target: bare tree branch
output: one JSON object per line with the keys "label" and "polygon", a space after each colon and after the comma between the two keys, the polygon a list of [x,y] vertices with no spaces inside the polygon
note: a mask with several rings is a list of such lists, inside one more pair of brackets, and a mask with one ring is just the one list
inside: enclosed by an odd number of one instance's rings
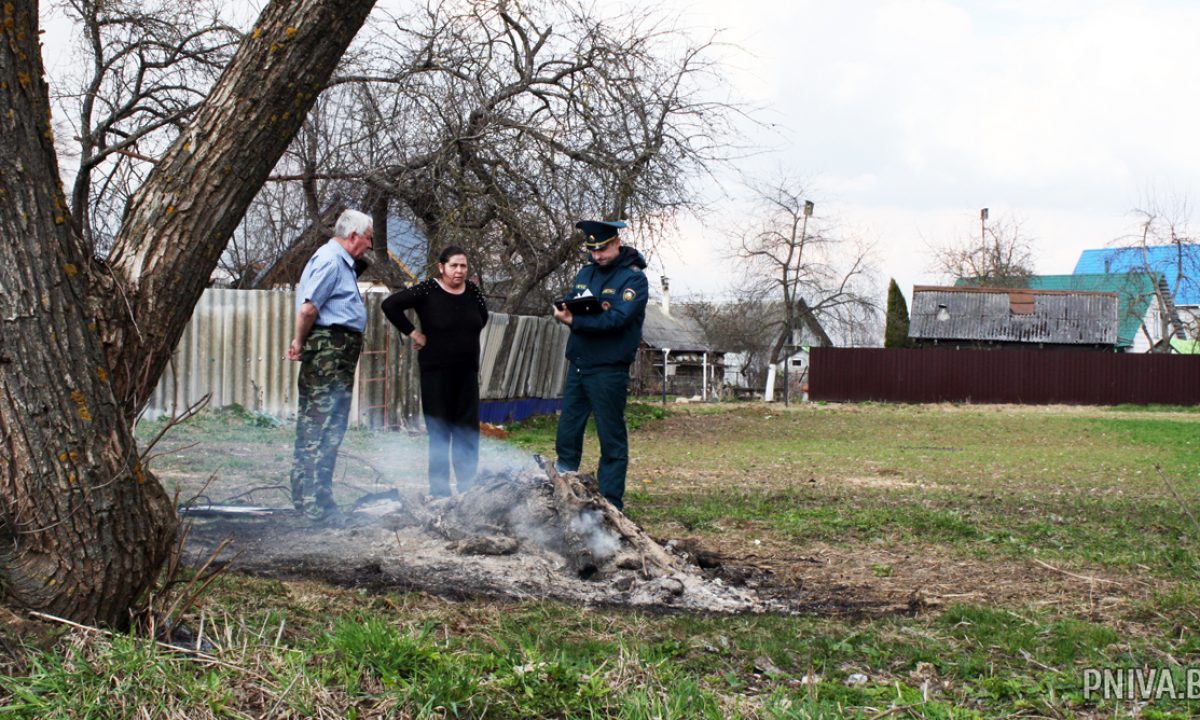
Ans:
{"label": "bare tree branch", "polygon": [[85,40],[80,53],[89,60],[90,76],[79,80],[75,89],[60,88],[55,104],[78,123],[71,135],[79,143],[72,153],[78,157],[71,196],[71,217],[91,247],[102,252],[110,246],[133,189],[144,180],[149,169],[137,158],[159,156],[202,102],[208,88],[229,60],[241,34],[218,19],[215,5],[177,0],[151,0],[124,3],[93,0],[67,0],[60,5],[81,26]]}
{"label": "bare tree branch", "polygon": [[793,341],[793,333],[805,326],[822,341],[820,327],[843,337],[861,338],[861,326],[874,322],[878,308],[870,293],[873,269],[870,262],[870,247],[850,238],[838,235],[831,224],[817,215],[806,187],[786,177],[770,183],[750,185],[756,205],[755,219],[747,224],[751,229],[732,234],[733,255],[745,268],[740,294],[746,301],[777,303],[781,311],[760,316],[773,330],[769,361],[776,364],[786,355],[785,346]]}
{"label": "bare tree branch", "polygon": [[1010,215],[995,219],[981,220],[980,234],[974,236],[968,235],[953,243],[933,249],[934,270],[948,277],[951,282],[961,279],[968,279],[974,284],[990,287],[1025,287],[1029,277],[1034,274],[1034,262],[1032,248],[1035,239],[1026,233],[1020,220]]}
{"label": "bare tree branch", "polygon": [[[581,257],[573,226],[582,216],[632,219],[639,249],[652,252],[661,234],[656,231],[674,211],[696,204],[695,180],[725,160],[735,147],[729,133],[736,106],[711,98],[721,83],[712,58],[716,40],[694,42],[650,15],[600,15],[594,7],[575,2],[541,5],[476,3],[465,0],[434,0],[423,7],[373,27],[373,34],[343,67],[327,92],[355,98],[356,102],[319,106],[308,122],[316,131],[300,135],[273,177],[347,194],[357,172],[369,186],[389,194],[391,215],[414,226],[425,239],[425,264],[448,243],[466,247],[488,293],[502,298],[502,310],[542,312]],[[340,108],[336,116],[321,115],[330,107]]]}

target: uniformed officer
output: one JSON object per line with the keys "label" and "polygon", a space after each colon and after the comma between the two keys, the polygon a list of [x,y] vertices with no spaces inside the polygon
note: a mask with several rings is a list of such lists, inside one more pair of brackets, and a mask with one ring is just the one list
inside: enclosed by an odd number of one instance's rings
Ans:
{"label": "uniformed officer", "polygon": [[600,457],[597,476],[600,493],[617,508],[622,510],[628,460],[628,441],[624,414],[629,380],[629,368],[640,344],[647,300],[648,284],[643,271],[647,262],[635,248],[623,246],[617,231],[627,226],[623,222],[582,220],[575,225],[584,233],[584,243],[592,260],[580,270],[564,300],[592,296],[599,302],[600,311],[593,314],[574,314],[562,303],[554,306],[554,318],[571,328],[566,350],[569,366],[563,393],[563,405],[556,436],[556,468],[561,472],[577,471],[581,460],[584,429],[589,415],[594,415],[600,444]]}
{"label": "uniformed officer", "polygon": [[332,495],[332,478],[338,451],[347,427],[355,370],[362,347],[367,312],[357,285],[356,264],[372,246],[373,225],[371,216],[354,210],[345,210],[337,219],[334,237],[315,252],[304,268],[296,292],[296,315],[294,336],[287,350],[287,359],[301,362],[298,380],[298,407],[294,461],[290,479],[293,505],[314,519],[322,521],[338,510]]}

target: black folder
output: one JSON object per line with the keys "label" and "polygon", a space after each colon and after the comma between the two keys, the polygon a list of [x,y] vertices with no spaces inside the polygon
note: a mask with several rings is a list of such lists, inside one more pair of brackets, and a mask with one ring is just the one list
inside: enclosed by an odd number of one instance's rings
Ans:
{"label": "black folder", "polygon": [[601,312],[603,308],[595,296],[585,296],[558,302],[560,308],[565,306],[573,315],[582,315],[593,314]]}

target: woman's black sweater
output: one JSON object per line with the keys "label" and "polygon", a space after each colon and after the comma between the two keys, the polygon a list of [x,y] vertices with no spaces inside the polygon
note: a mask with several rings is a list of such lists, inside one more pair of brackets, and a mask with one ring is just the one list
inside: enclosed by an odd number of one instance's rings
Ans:
{"label": "woman's black sweater", "polygon": [[409,335],[415,328],[403,311],[414,308],[420,321],[421,331],[426,337],[426,345],[418,353],[419,364],[423,368],[462,366],[477,368],[480,352],[479,335],[489,319],[484,296],[476,285],[468,281],[464,292],[457,295],[446,292],[435,279],[429,279],[412,287],[396,292],[383,301],[382,310],[389,321],[403,334]]}

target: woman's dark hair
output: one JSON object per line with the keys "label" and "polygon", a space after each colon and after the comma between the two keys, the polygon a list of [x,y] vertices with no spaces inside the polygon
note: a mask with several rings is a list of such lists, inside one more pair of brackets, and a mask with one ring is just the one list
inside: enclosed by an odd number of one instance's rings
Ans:
{"label": "woman's dark hair", "polygon": [[438,263],[446,263],[452,256],[459,255],[467,256],[466,251],[462,248],[455,245],[449,245],[438,255]]}

